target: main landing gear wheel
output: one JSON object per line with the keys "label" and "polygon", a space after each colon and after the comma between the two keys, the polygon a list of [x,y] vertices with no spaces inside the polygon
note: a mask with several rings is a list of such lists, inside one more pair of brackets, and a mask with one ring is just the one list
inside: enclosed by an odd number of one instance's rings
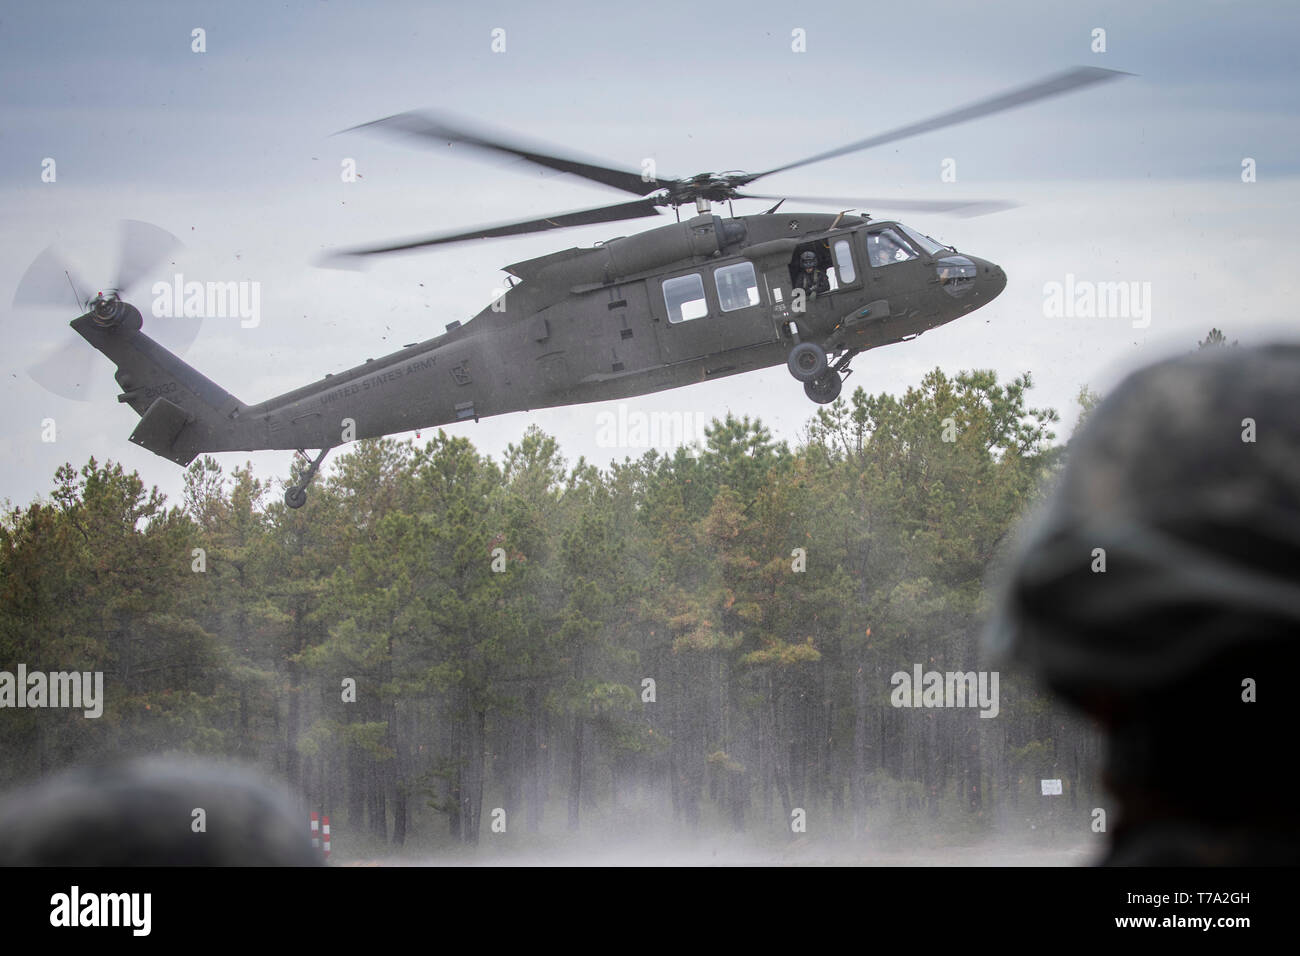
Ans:
{"label": "main landing gear wheel", "polygon": [[834,401],[840,395],[842,388],[842,380],[838,372],[830,371],[818,379],[804,384],[805,393],[811,400],[819,404],[828,404]]}
{"label": "main landing gear wheel", "polygon": [[[321,449],[320,453],[312,460],[301,476],[298,483],[286,489],[284,497],[285,504],[290,508],[295,510],[303,507],[306,501],[306,490],[331,448],[327,447]],[[300,450],[298,454],[306,459],[305,453]]]}
{"label": "main landing gear wheel", "polygon": [[826,373],[828,366],[827,354],[821,346],[812,342],[800,342],[790,351],[787,361],[788,368],[793,376],[801,382],[810,383],[820,378]]}

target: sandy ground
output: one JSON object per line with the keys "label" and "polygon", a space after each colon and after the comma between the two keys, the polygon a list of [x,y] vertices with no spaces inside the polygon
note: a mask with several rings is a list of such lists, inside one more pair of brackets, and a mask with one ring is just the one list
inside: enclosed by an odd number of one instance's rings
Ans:
{"label": "sandy ground", "polygon": [[675,845],[663,843],[612,845],[590,845],[529,850],[497,850],[486,844],[476,853],[455,852],[442,855],[389,857],[359,860],[332,859],[331,865],[346,866],[835,866],[952,866],[1065,867],[1090,865],[1101,852],[1101,846],[1088,843],[1068,847],[1016,846],[995,843],[949,848],[879,849],[794,842],[787,847],[773,848],[739,846],[721,841],[704,840],[696,844]]}

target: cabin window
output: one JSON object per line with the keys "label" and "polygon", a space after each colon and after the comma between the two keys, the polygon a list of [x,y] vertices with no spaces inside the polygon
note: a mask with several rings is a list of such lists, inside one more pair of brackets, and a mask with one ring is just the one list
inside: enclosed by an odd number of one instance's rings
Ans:
{"label": "cabin window", "polygon": [[835,240],[833,247],[836,264],[836,270],[839,280],[845,284],[852,284],[856,278],[855,270],[849,242],[845,239]]}
{"label": "cabin window", "polygon": [[715,280],[721,311],[728,312],[759,305],[759,294],[754,268],[751,262],[745,261],[718,268],[715,272]]}
{"label": "cabin window", "polygon": [[701,274],[691,274],[665,280],[663,284],[664,296],[670,323],[674,324],[704,317],[708,311]]}
{"label": "cabin window", "polygon": [[870,264],[874,267],[880,267],[917,258],[917,253],[910,248],[896,230],[888,228],[876,232],[866,234],[866,243]]}

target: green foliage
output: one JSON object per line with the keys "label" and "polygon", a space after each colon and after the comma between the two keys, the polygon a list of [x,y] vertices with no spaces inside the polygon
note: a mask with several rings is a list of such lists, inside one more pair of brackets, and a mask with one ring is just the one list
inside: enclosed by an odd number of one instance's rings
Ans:
{"label": "green foliage", "polygon": [[[1207,335],[1205,339],[1198,342],[1198,348],[1202,349],[1212,347],[1226,346],[1229,344],[1226,337],[1223,332],[1216,328],[1212,328]],[[1230,347],[1237,347],[1239,344],[1237,340],[1233,340]]]}
{"label": "green foliage", "polygon": [[1077,403],[1080,407],[1080,413],[1076,423],[1076,430],[1081,427],[1096,407],[1101,401],[1101,395],[1084,384],[1080,389],[1076,398]]}
{"label": "green foliage", "polygon": [[[50,497],[0,521],[0,658],[37,669],[104,670],[107,707],[97,723],[56,711],[10,711],[0,728],[5,784],[103,753],[176,749],[244,757],[282,775],[313,801],[384,841],[435,817],[448,839],[475,842],[483,801],[506,808],[516,826],[543,826],[548,792],[568,784],[570,825],[598,803],[614,815],[629,792],[659,792],[686,826],[709,800],[725,819],[788,831],[788,807],[849,800],[858,829],[939,809],[984,820],[969,791],[995,793],[994,777],[1040,772],[1046,751],[1084,738],[1057,725],[1029,690],[995,730],[954,716],[895,710],[889,706],[889,674],[915,664],[966,671],[981,666],[975,642],[985,611],[984,577],[1010,527],[1059,463],[1054,411],[1028,406],[1029,375],[1002,384],[990,370],[948,375],[936,369],[902,395],[856,393],[816,412],[804,444],[792,449],[750,418],[715,420],[699,455],[650,453],[603,469],[563,460],[556,439],[530,427],[497,463],[442,431],[422,446],[386,439],[349,445],[298,512],[283,507],[271,482],[203,457],[189,467],[179,509],[114,464],[59,468]],[[206,570],[192,569],[194,548],[206,554]]]}

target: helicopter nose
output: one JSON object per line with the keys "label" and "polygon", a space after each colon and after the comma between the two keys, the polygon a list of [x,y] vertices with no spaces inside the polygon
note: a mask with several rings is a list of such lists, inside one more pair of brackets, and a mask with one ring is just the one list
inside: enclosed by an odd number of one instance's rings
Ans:
{"label": "helicopter nose", "polygon": [[977,259],[979,280],[978,284],[984,294],[986,301],[990,301],[1000,295],[1006,286],[1007,278],[1003,269],[998,265],[987,260]]}

